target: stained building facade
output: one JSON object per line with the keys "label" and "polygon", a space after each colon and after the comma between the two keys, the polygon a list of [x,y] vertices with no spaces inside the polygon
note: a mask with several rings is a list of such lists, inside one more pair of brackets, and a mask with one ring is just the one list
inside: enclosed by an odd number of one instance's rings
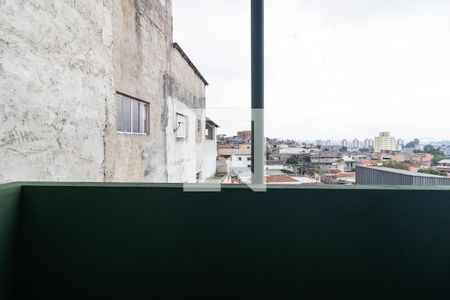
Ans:
{"label": "stained building facade", "polygon": [[208,83],[180,46],[173,42],[172,0],[96,0],[76,1],[60,0],[27,1],[5,0],[0,2],[2,12],[0,16],[0,182],[21,180],[70,181],[202,182],[215,173],[216,152],[211,145],[210,127],[205,114],[206,102],[205,91]]}

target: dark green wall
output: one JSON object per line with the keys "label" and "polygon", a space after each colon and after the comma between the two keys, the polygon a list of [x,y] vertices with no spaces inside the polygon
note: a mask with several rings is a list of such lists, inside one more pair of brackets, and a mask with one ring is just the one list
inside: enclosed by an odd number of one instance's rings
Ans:
{"label": "dark green wall", "polygon": [[20,237],[16,265],[16,295],[25,298],[66,299],[176,299],[222,298],[233,299],[254,296],[276,299],[346,298],[373,299],[399,298],[418,299],[446,298],[450,293],[450,191],[439,190],[355,189],[300,189],[286,188],[272,189],[265,193],[253,193],[245,189],[227,189],[219,193],[183,193],[181,188],[155,187],[115,187],[106,185],[102,187],[88,186],[23,186],[20,214]]}
{"label": "dark green wall", "polygon": [[10,294],[12,283],[12,278],[11,274],[13,266],[14,242],[16,236],[16,230],[20,192],[20,184],[8,184],[6,185],[0,185],[0,299],[9,299],[11,295]]}

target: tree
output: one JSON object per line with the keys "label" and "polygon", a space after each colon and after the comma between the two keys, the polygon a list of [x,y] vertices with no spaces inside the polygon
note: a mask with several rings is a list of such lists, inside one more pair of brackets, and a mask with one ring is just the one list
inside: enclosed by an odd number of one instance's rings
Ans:
{"label": "tree", "polygon": [[293,156],[289,157],[286,161],[286,164],[295,165],[299,163],[299,161],[297,157]]}
{"label": "tree", "polygon": [[309,167],[305,165],[310,164],[311,164],[311,157],[309,156],[301,156],[298,160],[300,166],[299,169],[299,173],[303,175],[303,174],[308,173],[307,170]]}
{"label": "tree", "polygon": [[408,164],[404,162],[390,161],[385,161],[387,162],[383,162],[383,167],[388,168],[394,169],[405,170],[409,171],[410,169],[409,165]]}
{"label": "tree", "polygon": [[339,151],[342,152],[347,152],[348,148],[344,146],[342,146]]}
{"label": "tree", "polygon": [[299,163],[303,164],[307,164],[311,163],[311,157],[309,156],[303,156],[298,159]]}
{"label": "tree", "polygon": [[436,169],[430,168],[428,169],[422,169],[418,170],[419,173],[435,175],[440,176],[447,177],[447,175],[446,173]]}
{"label": "tree", "polygon": [[420,144],[420,140],[416,138],[417,139],[415,139],[412,141],[406,144],[405,148],[410,148],[408,149],[414,148],[418,145]]}
{"label": "tree", "polygon": [[311,158],[308,154],[307,156],[299,156],[301,157],[296,156],[292,156],[287,159],[285,163],[289,165],[296,165],[298,168],[298,172],[301,174],[309,173],[306,171],[309,167],[306,165],[311,164]]}
{"label": "tree", "polygon": [[436,148],[432,145],[426,145],[423,151],[413,151],[416,153],[427,153],[433,155],[433,165],[437,165],[439,161],[446,159],[447,157],[443,151],[441,151],[441,148]]}
{"label": "tree", "polygon": [[436,149],[436,147],[435,149],[433,145],[426,145],[424,148],[424,152],[427,153],[434,154],[438,152],[441,153],[439,150],[441,149],[439,148]]}
{"label": "tree", "polygon": [[319,169],[312,168],[308,168],[306,169],[304,174],[306,174],[308,176],[313,177],[317,174],[320,174],[321,172],[321,170]]}

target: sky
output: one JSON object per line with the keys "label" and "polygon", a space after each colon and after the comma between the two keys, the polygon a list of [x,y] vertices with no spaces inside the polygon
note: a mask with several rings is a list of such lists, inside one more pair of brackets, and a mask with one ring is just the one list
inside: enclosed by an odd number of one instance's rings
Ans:
{"label": "sky", "polygon": [[[382,131],[390,131],[393,136],[407,140],[415,138],[441,140],[450,140],[450,1],[440,0],[265,0],[265,102],[266,136],[302,140],[372,138]],[[221,126],[219,133],[231,134],[249,128],[250,108],[250,0],[173,0],[174,18],[174,40],[182,46],[210,84],[207,89],[207,114]]]}

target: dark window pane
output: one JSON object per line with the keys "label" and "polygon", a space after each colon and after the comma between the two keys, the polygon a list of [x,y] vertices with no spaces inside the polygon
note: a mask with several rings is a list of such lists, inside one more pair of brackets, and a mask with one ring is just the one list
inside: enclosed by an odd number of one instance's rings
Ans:
{"label": "dark window pane", "polygon": [[148,133],[148,104],[141,102],[140,105],[140,133]]}
{"label": "dark window pane", "polygon": [[131,132],[135,133],[139,133],[139,102],[134,100],[131,101],[132,111],[132,128]]}

